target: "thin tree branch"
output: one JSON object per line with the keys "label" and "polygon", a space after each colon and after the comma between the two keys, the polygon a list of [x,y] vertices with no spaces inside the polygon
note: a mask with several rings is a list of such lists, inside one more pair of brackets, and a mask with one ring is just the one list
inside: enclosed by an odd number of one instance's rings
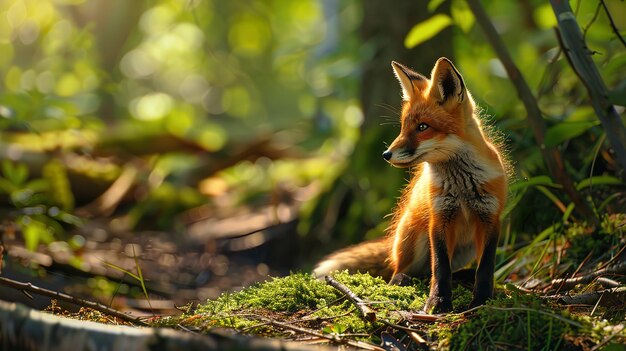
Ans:
{"label": "thin tree branch", "polygon": [[551,286],[558,286],[562,289],[569,289],[579,284],[587,284],[593,281],[598,277],[606,275],[621,275],[626,274],[626,261],[612,266],[601,269],[578,277],[563,279],[555,279],[551,281]]}
{"label": "thin tree branch", "polygon": [[588,31],[598,18],[601,7],[601,5],[599,2],[597,5],[593,16],[589,22],[583,29],[583,40],[586,40],[586,36]]}
{"label": "thin tree branch", "polygon": [[620,42],[626,47],[626,42],[619,32],[618,28],[615,24],[613,19],[607,6],[604,0],[599,0],[600,3],[604,9],[610,23],[610,25]]}
{"label": "thin tree branch", "polygon": [[508,51],[482,6],[480,0],[468,0],[468,3],[478,23],[482,29],[486,37],[505,69],[510,80],[515,87],[519,97],[524,105],[527,112],[527,117],[549,172],[556,181],[562,185],[565,192],[571,200],[576,206],[576,211],[591,221],[598,222],[591,209],[576,189],[570,177],[565,171],[564,163],[559,152],[556,148],[545,145],[544,138],[545,140],[546,127],[536,100],[521,72],[512,59]]}
{"label": "thin tree branch", "polygon": [[330,276],[325,276],[326,283],[333,287],[345,295],[356,307],[361,317],[367,321],[372,322],[376,321],[376,313],[359,297],[346,286],[336,280]]}
{"label": "thin tree branch", "polygon": [[615,288],[578,294],[576,295],[551,295],[543,297],[545,299],[554,300],[560,303],[568,305],[594,305],[602,301],[601,305],[606,306],[614,306],[616,301],[624,301],[626,297],[626,287],[622,287],[620,288]]}
{"label": "thin tree branch", "polygon": [[375,345],[360,341],[356,341],[342,338],[340,336],[333,334],[324,334],[314,330],[276,321],[262,316],[256,315],[252,315],[253,318],[257,318],[266,323],[273,326],[284,329],[289,330],[303,334],[310,335],[319,338],[328,340],[339,344],[346,345],[362,349],[377,351],[385,351],[385,349]]}
{"label": "thin tree branch", "polygon": [[0,284],[22,291],[66,301],[76,305],[93,309],[98,311],[138,325],[146,326],[147,324],[138,318],[129,315],[96,302],[83,299],[62,293],[35,286],[30,283],[25,283],[2,277],[0,277]]}

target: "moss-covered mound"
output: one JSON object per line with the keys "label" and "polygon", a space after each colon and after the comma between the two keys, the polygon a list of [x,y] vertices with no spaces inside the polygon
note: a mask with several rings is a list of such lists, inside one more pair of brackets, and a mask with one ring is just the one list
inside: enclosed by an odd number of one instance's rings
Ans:
{"label": "moss-covered mound", "polygon": [[[160,320],[158,324],[181,324],[185,326],[203,329],[215,327],[224,327],[247,332],[268,335],[282,334],[283,329],[269,326],[268,320],[292,323],[297,326],[322,330],[340,331],[342,333],[370,333],[382,324],[363,321],[356,312],[354,305],[350,302],[337,290],[309,274],[296,273],[287,277],[277,278],[249,287],[235,293],[224,294],[215,300],[210,300],[198,306],[196,310],[179,317]],[[392,316],[389,312],[416,309],[423,303],[427,293],[426,287],[419,283],[412,286],[393,286],[378,278],[374,278],[366,274],[351,275],[347,273],[337,273],[335,279],[349,287],[353,292],[366,301],[376,310],[378,318],[388,318],[395,321],[399,316]]]}
{"label": "moss-covered mound", "polygon": [[[399,342],[408,350],[424,349],[477,350],[505,349],[522,350],[587,350],[597,346],[607,350],[618,350],[626,340],[623,321],[610,323],[598,317],[588,317],[590,309],[569,310],[531,294],[523,294],[515,290],[499,290],[496,299],[472,311],[462,312],[468,305],[471,293],[460,285],[455,288],[454,297],[455,312],[430,322],[411,312],[418,311],[427,296],[428,288],[424,281],[414,280],[411,286],[390,286],[381,279],[364,274],[351,275],[344,272],[336,274],[334,278],[345,285],[376,311],[377,320],[373,323],[363,320],[352,303],[341,292],[308,274],[297,273],[283,278],[274,278],[234,293],[225,294],[177,317],[171,317],[155,320],[154,325],[182,327],[202,332],[217,328],[227,328],[239,333],[304,340],[329,341],[344,343],[348,340],[375,344]],[[595,310],[595,316],[602,314]]]}

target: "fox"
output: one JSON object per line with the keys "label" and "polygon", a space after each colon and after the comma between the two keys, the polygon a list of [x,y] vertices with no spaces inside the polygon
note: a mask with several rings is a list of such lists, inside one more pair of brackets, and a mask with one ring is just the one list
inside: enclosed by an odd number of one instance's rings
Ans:
{"label": "fox", "polygon": [[396,168],[409,168],[412,176],[401,195],[393,212],[389,227],[383,237],[345,248],[327,256],[314,267],[313,274],[319,278],[339,270],[367,272],[374,276],[379,276],[392,283],[406,276],[431,276],[429,296],[423,306],[426,313],[443,313],[452,311],[452,274],[476,260],[477,264],[470,308],[481,305],[493,297],[496,250],[500,233],[500,219],[507,197],[507,171],[504,157],[497,144],[482,125],[478,109],[459,72],[450,59],[443,57],[436,61],[429,79],[398,62],[391,61],[393,72],[400,85],[402,98],[400,133],[382,155],[385,161]]}

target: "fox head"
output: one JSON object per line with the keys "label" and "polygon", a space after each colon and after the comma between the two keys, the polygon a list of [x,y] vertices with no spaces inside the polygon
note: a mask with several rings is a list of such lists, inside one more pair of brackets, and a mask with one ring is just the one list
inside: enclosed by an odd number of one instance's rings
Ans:
{"label": "fox head", "polygon": [[439,58],[436,63],[429,79],[399,63],[392,61],[391,65],[402,90],[403,105],[401,117],[401,130],[399,135],[383,154],[384,159],[394,166],[399,167],[409,167],[424,162],[434,163],[448,161],[464,144],[462,140],[470,124],[475,124],[473,99],[466,89],[462,76],[448,58]]}

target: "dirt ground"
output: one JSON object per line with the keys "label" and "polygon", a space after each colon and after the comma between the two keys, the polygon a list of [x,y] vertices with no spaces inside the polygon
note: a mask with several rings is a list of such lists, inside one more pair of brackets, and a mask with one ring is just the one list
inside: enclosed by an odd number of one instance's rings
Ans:
{"label": "dirt ground", "polygon": [[[76,231],[68,232],[62,240],[39,246],[38,250],[33,252],[26,249],[19,230],[8,227],[3,236],[5,254],[2,276],[75,296],[91,299],[124,311],[132,311],[140,315],[160,314],[164,315],[177,313],[176,307],[213,298],[226,291],[234,291],[272,276],[284,275],[299,265],[297,225],[297,204],[280,204],[276,206],[230,210],[202,207],[185,213],[182,218],[183,227],[174,233],[145,230],[119,230],[124,217],[92,220]],[[0,286],[0,299],[19,302],[41,310],[50,304],[50,299],[37,296],[29,296],[19,291]],[[150,299],[146,300],[139,281],[123,270],[138,275],[138,264]],[[59,303],[70,311],[78,307]]]}

